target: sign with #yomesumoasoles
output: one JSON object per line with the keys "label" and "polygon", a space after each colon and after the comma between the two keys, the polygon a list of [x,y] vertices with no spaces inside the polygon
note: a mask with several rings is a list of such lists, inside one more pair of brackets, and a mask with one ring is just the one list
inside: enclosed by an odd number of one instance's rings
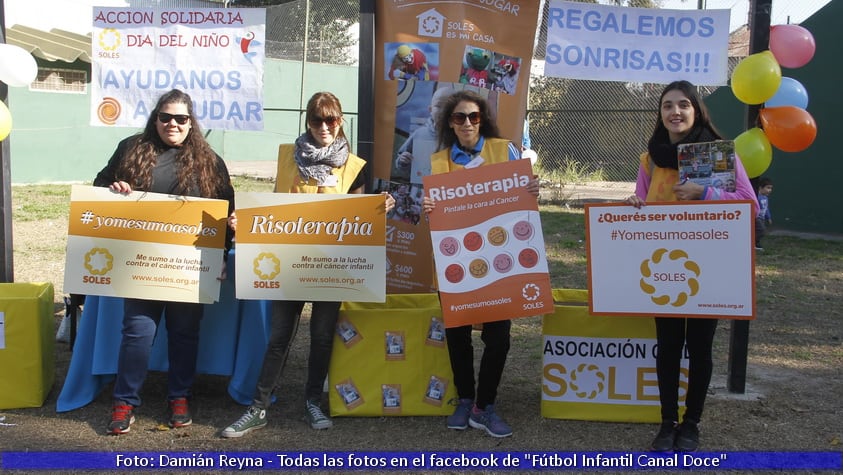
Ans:
{"label": "sign with #yomesumoasoles", "polygon": [[589,303],[591,313],[597,315],[624,315],[678,317],[695,316],[713,318],[753,319],[755,312],[754,257],[753,249],[754,202],[745,200],[723,201],[706,200],[648,204],[640,209],[624,204],[586,204],[586,227],[588,246]]}
{"label": "sign with #yomesumoasoles", "polygon": [[148,192],[116,193],[107,188],[73,185],[71,195],[64,287],[64,292],[93,295],[201,303],[212,303],[218,301],[228,212],[228,201],[169,195]]}
{"label": "sign with #yomesumoasoles", "polygon": [[516,160],[507,162],[423,177],[426,194],[436,202],[436,208],[429,217],[440,299],[446,326],[451,327],[469,324],[545,314],[553,311],[553,301],[537,200],[525,187],[533,175],[529,160]]}

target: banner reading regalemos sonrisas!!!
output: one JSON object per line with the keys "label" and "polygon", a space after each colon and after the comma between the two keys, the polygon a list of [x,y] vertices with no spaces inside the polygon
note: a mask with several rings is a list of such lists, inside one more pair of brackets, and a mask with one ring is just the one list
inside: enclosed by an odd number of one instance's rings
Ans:
{"label": "banner reading regalemos sonrisas!!!", "polygon": [[430,174],[430,157],[438,148],[434,120],[438,105],[448,94],[458,90],[471,89],[488,99],[503,137],[520,144],[527,104],[530,66],[539,14],[539,2],[534,0],[495,1],[483,0],[431,0],[422,2],[401,0],[378,0],[376,13],[374,174],[379,189],[390,191],[396,199],[396,209],[389,214],[387,225],[396,239],[387,240],[387,255],[392,271],[387,277],[388,293],[414,293],[431,291],[433,278],[432,253],[428,229],[421,215],[422,177]]}

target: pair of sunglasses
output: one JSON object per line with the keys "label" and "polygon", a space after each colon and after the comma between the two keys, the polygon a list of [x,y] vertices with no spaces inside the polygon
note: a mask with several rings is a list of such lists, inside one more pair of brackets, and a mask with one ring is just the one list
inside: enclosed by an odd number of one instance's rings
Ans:
{"label": "pair of sunglasses", "polygon": [[316,128],[320,128],[323,123],[327,125],[329,128],[333,128],[338,125],[341,119],[342,118],[334,116],[322,117],[314,116],[309,119],[310,126]]}
{"label": "pair of sunglasses", "polygon": [[157,117],[160,122],[164,124],[169,124],[171,120],[175,119],[176,123],[180,125],[185,125],[190,119],[189,115],[179,114],[171,114],[167,113],[159,112]]}
{"label": "pair of sunglasses", "polygon": [[467,114],[460,112],[450,114],[450,120],[452,124],[464,124],[467,118],[472,125],[477,125],[481,120],[481,116],[480,112],[475,111]]}

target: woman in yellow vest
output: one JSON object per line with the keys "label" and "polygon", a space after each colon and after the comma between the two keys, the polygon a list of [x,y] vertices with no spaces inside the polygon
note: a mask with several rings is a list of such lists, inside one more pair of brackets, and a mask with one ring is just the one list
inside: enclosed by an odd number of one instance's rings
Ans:
{"label": "woman in yellow vest", "polygon": [[[510,346],[511,320],[501,316],[502,320],[484,323],[481,338],[485,344],[475,388],[474,363],[474,352],[472,344],[471,325],[450,328],[446,328],[446,337],[454,380],[459,399],[454,413],[447,418],[447,428],[463,430],[469,426],[484,430],[493,437],[509,437],[513,429],[494,411],[497,392]],[[508,140],[501,137],[488,102],[483,97],[469,90],[462,90],[448,97],[443,103],[436,121],[440,150],[431,156],[431,174],[437,174],[462,169],[520,159],[520,151]],[[424,211],[428,214],[435,211],[435,202],[425,195],[423,203]],[[538,198],[539,190],[538,181],[534,178],[526,188]]]}
{"label": "woman in yellow vest", "polygon": [[[655,129],[648,143],[648,151],[641,155],[635,193],[625,201],[638,208],[649,202],[665,202],[695,200],[755,200],[755,192],[739,159],[735,163],[736,190],[731,191],[711,186],[704,186],[686,178],[680,179],[677,146],[681,144],[709,142],[721,139],[695,86],[687,81],[675,81],[665,87],[660,97]],[[657,317],[655,321],[658,349],[656,364],[662,422],[660,429],[650,447],[655,451],[694,451],[699,445],[699,424],[713,369],[712,346],[718,320],[709,318]],[[682,424],[678,423],[678,399],[680,368],[683,347],[687,347],[689,362],[688,382],[685,403],[686,409]]]}
{"label": "woman in yellow vest", "polygon": [[[296,139],[295,144],[284,144],[279,147],[278,168],[275,191],[286,193],[320,193],[363,194],[365,186],[365,160],[351,153],[349,143],[343,130],[343,116],[340,102],[336,96],[328,92],[318,92],[311,97],[307,105],[306,116],[307,131]],[[266,409],[270,406],[272,394],[279,383],[292,338],[296,333],[304,301],[274,301],[270,335],[253,403],[238,420],[223,430],[222,437],[240,437],[267,424]],[[305,416],[312,429],[328,429],[333,423],[320,408],[324,381],[327,375],[332,351],[333,337],[341,302],[312,302],[310,322],[310,346],[306,387]],[[387,213],[394,205],[394,199],[385,193]]]}

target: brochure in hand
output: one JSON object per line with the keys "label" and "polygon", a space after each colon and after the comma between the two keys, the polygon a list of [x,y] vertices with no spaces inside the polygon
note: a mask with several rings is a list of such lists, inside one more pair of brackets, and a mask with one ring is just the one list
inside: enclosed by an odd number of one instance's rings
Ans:
{"label": "brochure in hand", "polygon": [[678,165],[680,180],[690,180],[704,186],[710,186],[731,192],[735,191],[735,168],[736,158],[734,141],[726,140],[698,143],[682,144],[678,146]]}

